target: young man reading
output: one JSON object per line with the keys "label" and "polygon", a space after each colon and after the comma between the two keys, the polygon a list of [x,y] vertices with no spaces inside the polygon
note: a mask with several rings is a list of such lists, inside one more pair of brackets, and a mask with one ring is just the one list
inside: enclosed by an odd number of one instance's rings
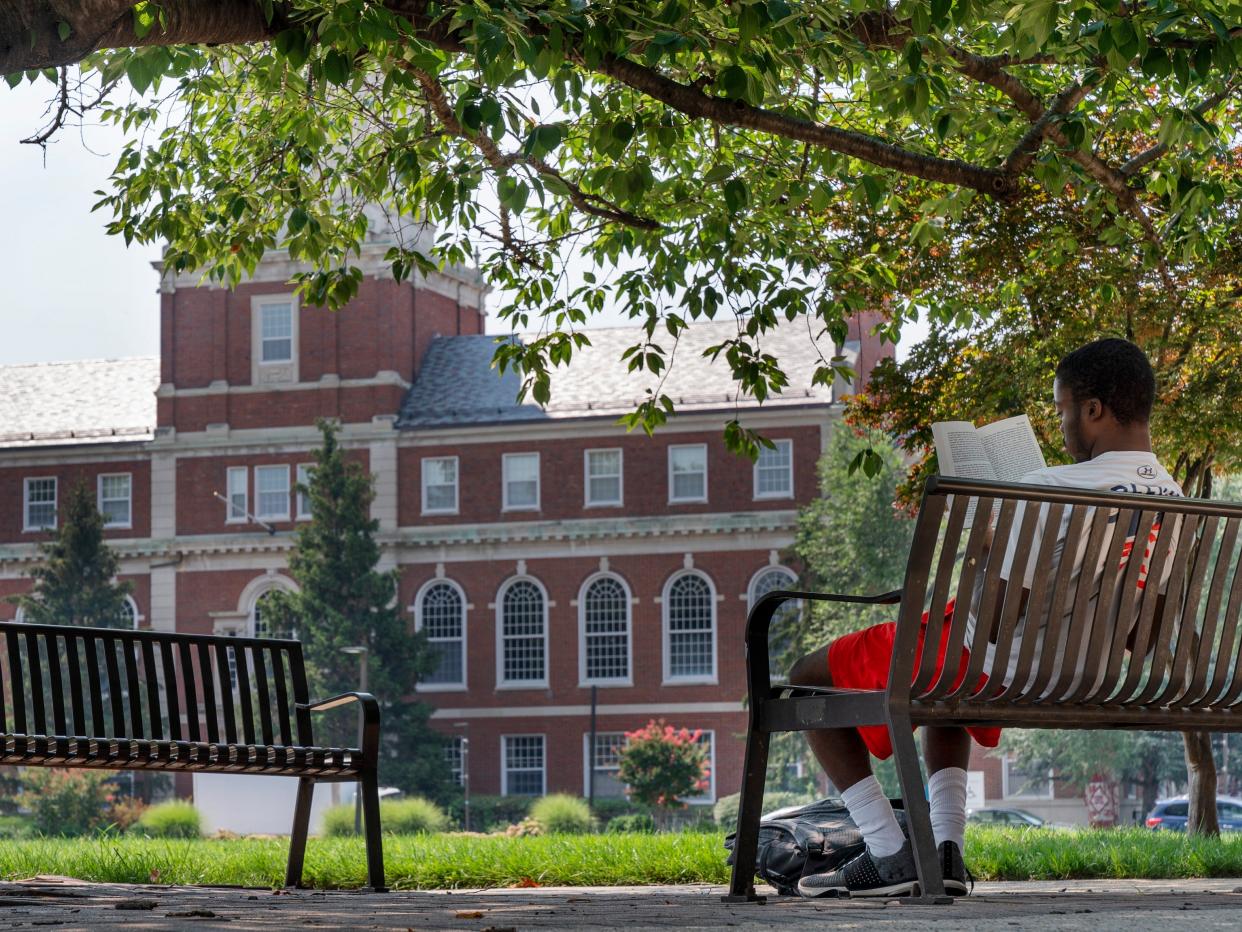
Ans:
{"label": "young man reading", "polygon": [[[1023,483],[1181,496],[1182,491],[1151,452],[1149,422],[1156,384],[1149,361],[1134,344],[1118,339],[1102,339],[1069,353],[1059,364],[1052,390],[1065,447],[1075,463],[1036,470],[1022,478]],[[863,835],[867,849],[835,872],[803,877],[798,887],[802,895],[896,896],[910,894],[918,880],[912,851],[871,768],[870,754],[885,760],[893,751],[886,726],[807,731],[809,744]],[[929,777],[930,819],[948,894],[967,894],[962,848],[966,819],[967,769],[972,738],[988,748],[999,743],[999,728],[926,727],[922,744]],[[890,622],[847,635],[801,658],[790,672],[791,685],[869,689],[886,688],[896,625]],[[1002,573],[1006,580],[1015,540],[1007,541]],[[1065,513],[1057,548],[1064,553],[1069,513]],[[1019,581],[1029,590],[1030,577]]]}

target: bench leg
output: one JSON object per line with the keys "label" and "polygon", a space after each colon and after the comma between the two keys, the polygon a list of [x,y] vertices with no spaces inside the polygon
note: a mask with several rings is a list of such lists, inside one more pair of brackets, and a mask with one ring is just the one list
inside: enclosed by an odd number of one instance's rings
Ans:
{"label": "bench leg", "polygon": [[376,773],[372,772],[363,776],[359,783],[359,790],[362,796],[368,875],[368,885],[376,892],[386,892],[378,791],[378,778]]}
{"label": "bench leg", "polygon": [[890,716],[889,727],[909,831],[920,884],[920,896],[902,900],[914,904],[945,904],[953,901],[945,892],[942,873],[931,827],[929,811],[918,753],[909,718],[902,716]]}
{"label": "bench leg", "polygon": [[754,885],[759,826],[762,810],[770,735],[757,729],[752,719],[748,731],[744,762],[744,772],[740,797],[738,823],[733,852],[734,857],[728,894],[721,899],[727,903],[765,903],[767,898],[756,895]]}
{"label": "bench leg", "polygon": [[298,784],[285,883],[286,887],[293,888],[301,886],[305,852],[313,797],[314,782],[312,778],[303,777],[298,779]]}

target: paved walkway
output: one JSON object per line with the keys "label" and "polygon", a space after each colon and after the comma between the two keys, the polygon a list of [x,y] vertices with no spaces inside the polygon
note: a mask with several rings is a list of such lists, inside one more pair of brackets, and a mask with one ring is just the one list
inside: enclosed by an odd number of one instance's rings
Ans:
{"label": "paved walkway", "polygon": [[934,930],[1044,930],[1089,929],[1093,932],[1156,930],[1218,930],[1242,928],[1242,880],[1155,881],[979,884],[974,896],[940,907],[906,906],[891,902],[806,900],[773,897],[766,906],[727,906],[718,901],[722,888],[706,886],[612,888],[556,888],[478,891],[399,892],[380,895],[356,892],[279,892],[233,888],[195,888],[90,884],[49,877],[0,885],[0,929],[56,926],[65,929],[176,929],[222,927],[232,930],[309,928],[324,929],[469,930],[473,932],[525,932],[529,930],[676,930],[772,929],[821,932],[827,924],[834,929]]}

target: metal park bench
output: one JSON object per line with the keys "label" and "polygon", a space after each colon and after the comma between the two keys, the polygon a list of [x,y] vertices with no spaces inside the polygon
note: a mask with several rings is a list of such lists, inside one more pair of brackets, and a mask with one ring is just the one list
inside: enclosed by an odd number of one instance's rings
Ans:
{"label": "metal park bench", "polygon": [[[928,483],[918,517],[902,590],[872,597],[780,591],[767,594],[751,609],[746,636],[750,716],[734,863],[727,901],[755,901],[754,873],[770,734],[778,732],[886,724],[889,728],[920,880],[920,902],[946,902],[911,725],[977,725],[1002,727],[1242,731],[1242,639],[1239,635],[1242,582],[1238,555],[1242,504],[934,477]],[[788,600],[816,600],[872,604],[900,604],[889,688],[881,691],[774,687],[769,676],[768,629],[776,609]],[[1009,580],[1033,579],[1028,599],[1021,585],[1005,585],[1000,570],[1013,527],[1018,527]],[[915,648],[924,609],[929,618],[922,660],[916,668]],[[966,606],[980,619],[969,642],[964,643]],[[1063,517],[1069,512],[1063,555],[1055,551]],[[995,546],[986,550],[987,516],[994,516]],[[957,597],[953,623],[943,621],[949,597]],[[945,664],[938,676],[934,663],[946,636]],[[979,517],[967,531],[965,518],[973,508]],[[1041,532],[1037,522],[1041,509],[1047,517]]]}
{"label": "metal park bench", "polygon": [[[385,887],[378,798],[379,707],[372,695],[354,692],[311,703],[301,645],[296,641],[14,623],[0,624],[0,763],[21,766],[273,775],[299,778],[285,883],[296,887],[301,880],[314,783],[358,781],[365,815],[368,885],[379,891]],[[316,746],[311,714],[355,702],[361,704],[364,720],[362,749]]]}

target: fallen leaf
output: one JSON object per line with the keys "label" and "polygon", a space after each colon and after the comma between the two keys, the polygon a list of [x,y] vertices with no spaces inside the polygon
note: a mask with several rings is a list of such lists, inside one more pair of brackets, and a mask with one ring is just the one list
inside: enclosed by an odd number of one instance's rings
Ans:
{"label": "fallen leaf", "polygon": [[459,919],[481,919],[484,915],[483,911],[477,910],[463,910],[456,912],[454,918]]}
{"label": "fallen leaf", "polygon": [[525,876],[512,886],[516,888],[536,888],[541,886],[541,884],[528,876]]}
{"label": "fallen leaf", "polygon": [[154,884],[160,882],[160,870],[157,868],[152,868],[149,873],[149,882]]}

